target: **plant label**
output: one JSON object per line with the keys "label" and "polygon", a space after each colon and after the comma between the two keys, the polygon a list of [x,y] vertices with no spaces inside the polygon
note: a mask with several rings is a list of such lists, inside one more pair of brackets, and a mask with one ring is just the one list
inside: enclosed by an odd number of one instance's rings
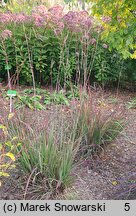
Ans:
{"label": "plant label", "polygon": [[7,96],[14,97],[18,94],[17,93],[15,90],[8,90],[7,95]]}
{"label": "plant label", "polygon": [[15,90],[8,90],[7,95],[8,96],[10,97],[10,113],[12,113],[13,104],[12,99],[14,97],[18,94],[17,93]]}

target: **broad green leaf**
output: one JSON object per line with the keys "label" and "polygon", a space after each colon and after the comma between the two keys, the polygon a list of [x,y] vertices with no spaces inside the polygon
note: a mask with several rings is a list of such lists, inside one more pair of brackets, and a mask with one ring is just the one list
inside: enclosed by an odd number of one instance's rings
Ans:
{"label": "broad green leaf", "polygon": [[11,65],[5,65],[5,70],[9,70],[13,67]]}

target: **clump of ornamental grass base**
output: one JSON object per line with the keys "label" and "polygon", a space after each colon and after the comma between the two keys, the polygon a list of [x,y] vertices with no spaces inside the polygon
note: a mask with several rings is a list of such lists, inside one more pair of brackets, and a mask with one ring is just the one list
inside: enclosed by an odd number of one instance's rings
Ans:
{"label": "clump of ornamental grass base", "polygon": [[24,198],[29,197],[30,194],[36,198],[41,199],[45,197],[51,197],[57,193],[61,192],[70,185],[73,178],[72,176],[72,172],[74,161],[78,146],[80,142],[80,138],[79,137],[75,139],[75,131],[76,123],[73,119],[73,126],[69,125],[66,120],[65,116],[59,116],[60,113],[58,111],[57,116],[53,115],[51,120],[48,126],[40,131],[31,128],[29,124],[25,122],[18,117],[9,123],[8,126],[10,132],[18,137],[20,145],[16,147],[16,154],[18,155],[17,159],[18,169],[22,171],[24,177],[23,178],[26,183],[24,194]]}
{"label": "clump of ornamental grass base", "polygon": [[92,99],[89,97],[84,93],[85,96],[81,99],[78,108],[75,109],[75,115],[77,115],[76,136],[77,137],[82,137],[80,145],[78,151],[77,157],[82,156],[85,158],[94,154],[98,154],[103,150],[106,145],[110,143],[120,134],[123,129],[123,124],[124,126],[122,114],[120,113],[113,112],[109,112],[109,114],[105,115],[102,113],[101,109],[99,109],[92,104]]}
{"label": "clump of ornamental grass base", "polygon": [[64,191],[64,189],[70,186],[74,179],[72,173],[73,169],[80,160],[84,158],[85,159],[89,156],[97,152],[97,155],[105,145],[115,139],[122,129],[122,126],[119,119],[112,114],[103,119],[100,112],[93,107],[87,94],[87,92],[83,91],[80,101],[76,101],[65,113],[64,106],[55,107],[56,109],[52,115],[46,126],[44,126],[40,131],[37,126],[33,127],[27,122],[27,123],[23,120],[24,116],[22,114],[18,114],[9,122],[7,127],[10,135],[18,138],[18,142],[20,145],[16,146],[16,150],[15,152],[17,156],[16,160],[18,169],[23,173],[23,180],[25,183],[23,194],[23,198],[31,197],[33,199],[40,199],[51,198]]}

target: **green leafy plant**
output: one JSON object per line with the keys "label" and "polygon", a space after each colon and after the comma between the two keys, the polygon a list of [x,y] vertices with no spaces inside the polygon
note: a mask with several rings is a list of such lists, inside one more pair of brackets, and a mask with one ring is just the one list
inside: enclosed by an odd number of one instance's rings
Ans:
{"label": "green leafy plant", "polygon": [[110,104],[117,104],[119,102],[117,98],[115,97],[110,97],[107,99],[107,103]]}
{"label": "green leafy plant", "polygon": [[68,100],[62,91],[58,92],[55,92],[51,94],[47,94],[45,95],[44,104],[60,104],[69,105],[69,101]]}
{"label": "green leafy plant", "polygon": [[[14,15],[18,22],[14,21],[9,13],[9,22],[1,21],[1,29],[0,34],[1,36],[5,30],[11,33],[4,39],[0,36],[0,64],[1,78],[5,81],[7,81],[7,76],[13,85],[20,84],[31,85],[33,84],[34,88],[37,86],[46,85],[57,86],[58,89],[63,88],[67,89],[71,83],[74,84],[86,84],[86,82],[91,82],[97,81],[104,85],[108,85],[110,83],[114,83],[118,84],[118,81],[130,80],[129,82],[135,81],[135,74],[134,72],[135,60],[123,60],[122,56],[117,53],[113,48],[111,52],[106,48],[102,48],[102,45],[106,39],[101,40],[99,35],[93,25],[85,31],[83,23],[73,24],[75,23],[73,19],[71,21],[72,29],[68,27],[65,23],[58,23],[65,26],[60,33],[57,33],[60,29],[55,27],[53,23],[56,18],[55,13],[52,17],[45,29],[45,23],[34,22],[34,20],[33,13],[31,6],[26,14],[19,13]],[[92,20],[92,24],[96,25],[94,18],[90,18],[86,13],[87,18]],[[43,5],[39,7],[46,11],[47,9]],[[39,16],[38,8],[34,9],[38,12],[34,16]],[[1,15],[7,17],[6,12]],[[74,12],[71,12],[74,17]],[[24,22],[20,19],[24,19]],[[79,29],[76,29],[78,25]],[[120,72],[122,69],[123,73]]]}
{"label": "green leafy plant", "polygon": [[40,103],[41,97],[42,96],[38,96],[38,95],[30,97],[31,96],[26,95],[22,96],[18,95],[18,97],[19,101],[16,102],[15,107],[16,108],[18,109],[24,107],[22,106],[27,106],[29,108],[33,110],[34,109],[38,110],[42,110],[46,108]]}
{"label": "green leafy plant", "polygon": [[[38,88],[36,88],[35,92],[37,95],[42,95],[48,93],[47,90]],[[23,92],[28,95],[33,94],[34,92],[34,90],[32,89],[25,89]]]}
{"label": "green leafy plant", "polygon": [[119,80],[120,82],[121,76],[123,80],[122,70],[123,71],[125,71],[125,67],[123,66],[124,62],[122,59],[122,57],[116,52],[111,52],[107,49],[104,50],[102,47],[101,43],[100,43],[98,48],[97,51],[94,61],[94,65],[92,71],[93,69],[93,76],[95,77],[96,81],[103,85],[104,86],[109,84],[113,84],[112,85],[116,83],[117,84]]}
{"label": "green leafy plant", "polygon": [[135,42],[135,35],[136,35],[135,31],[132,30],[135,29],[135,1],[131,0],[130,1],[126,0],[124,5],[124,1],[121,1],[120,3],[116,0],[114,2],[111,0],[106,1],[104,0],[96,0],[98,1],[93,0],[92,3],[92,11],[97,17],[104,27],[104,30],[102,36],[105,41],[109,43],[110,49],[112,49],[116,48],[123,56],[125,58],[132,57],[130,58],[136,59]]}
{"label": "green leafy plant", "polygon": [[80,97],[80,91],[78,86],[73,85],[71,89],[72,90],[67,90],[65,94],[66,96],[69,100],[74,99],[79,99]]}
{"label": "green leafy plant", "polygon": [[133,98],[131,101],[127,102],[127,108],[130,109],[136,109],[136,98]]}

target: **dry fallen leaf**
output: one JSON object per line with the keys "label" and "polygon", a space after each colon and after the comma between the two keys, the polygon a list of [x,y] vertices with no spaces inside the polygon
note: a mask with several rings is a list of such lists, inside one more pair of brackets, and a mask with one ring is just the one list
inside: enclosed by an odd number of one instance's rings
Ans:
{"label": "dry fallen leaf", "polygon": [[115,186],[119,183],[116,181],[112,181],[112,185]]}

